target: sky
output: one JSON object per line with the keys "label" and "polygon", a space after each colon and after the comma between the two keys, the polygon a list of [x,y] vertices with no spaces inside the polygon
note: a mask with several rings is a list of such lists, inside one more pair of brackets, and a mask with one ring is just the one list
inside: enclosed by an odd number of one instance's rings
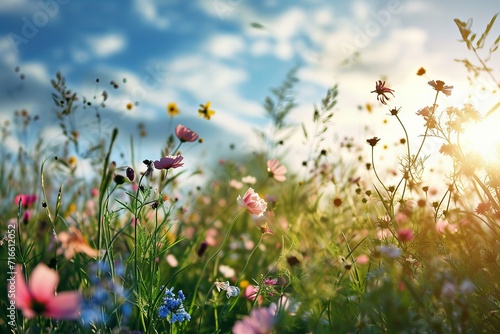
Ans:
{"label": "sky", "polygon": [[[418,136],[422,124],[414,112],[433,102],[434,92],[427,84],[427,80],[441,80],[455,87],[452,96],[438,101],[440,105],[459,105],[469,101],[475,102],[479,110],[487,110],[498,101],[498,93],[484,93],[479,86],[492,86],[488,77],[477,80],[475,87],[469,84],[465,67],[454,59],[475,59],[462,42],[453,18],[466,20],[473,18],[473,29],[481,33],[493,15],[500,11],[497,0],[459,1],[405,0],[369,1],[296,0],[292,1],[264,0],[123,1],[117,0],[0,0],[0,122],[12,118],[13,111],[25,109],[32,115],[38,115],[37,131],[30,131],[23,140],[12,138],[2,143],[6,149],[14,150],[18,144],[28,148],[39,135],[45,139],[48,155],[51,146],[61,142],[61,132],[55,117],[50,81],[59,70],[66,79],[68,87],[77,92],[80,100],[92,100],[96,92],[107,91],[110,97],[100,114],[103,125],[120,129],[117,151],[121,153],[119,164],[130,164],[130,136],[136,141],[136,159],[158,159],[167,136],[177,124],[184,124],[200,134],[206,143],[186,148],[186,164],[199,164],[223,158],[232,143],[240,153],[250,153],[261,145],[254,133],[255,129],[267,130],[270,124],[264,113],[263,102],[272,87],[279,86],[289,70],[298,65],[298,84],[294,87],[296,106],[289,119],[296,126],[303,122],[310,127],[313,104],[319,104],[327,89],[338,83],[339,90],[338,103],[325,145],[331,145],[334,152],[334,136],[350,136],[361,142],[376,135],[390,145],[403,134],[397,124],[386,124],[389,107],[381,106],[372,92],[378,79],[387,80],[387,85],[395,90],[395,98],[391,98],[390,107],[402,107],[401,117],[410,124],[420,123],[409,130],[411,136]],[[285,159],[291,169],[304,159],[305,149],[298,135],[293,138]],[[95,112],[92,108],[80,109],[77,121],[91,128]],[[216,114],[208,121],[198,116],[198,106],[209,101]],[[166,104],[176,102],[181,114],[171,120],[166,113]],[[148,134],[146,138],[138,138],[137,123],[143,123]],[[499,57],[496,53],[492,63],[493,71],[500,72]],[[357,108],[371,102],[374,109],[372,113]],[[492,36],[498,36],[500,30],[498,21],[492,30]],[[428,73],[420,78],[415,74],[423,66]],[[110,85],[111,79],[119,84],[119,90]],[[131,111],[126,108],[127,103],[135,103]],[[423,149],[436,150],[435,145]]]}

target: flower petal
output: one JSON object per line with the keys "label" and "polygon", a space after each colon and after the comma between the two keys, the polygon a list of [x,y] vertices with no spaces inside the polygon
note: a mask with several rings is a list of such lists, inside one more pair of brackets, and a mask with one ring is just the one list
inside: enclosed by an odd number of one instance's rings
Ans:
{"label": "flower petal", "polygon": [[30,290],[32,295],[38,302],[43,303],[48,302],[54,298],[55,293],[59,280],[59,276],[57,272],[44,264],[40,263],[33,271],[30,278],[29,285]]}
{"label": "flower petal", "polygon": [[[9,293],[9,298],[10,300],[14,299],[15,301],[16,307],[23,310],[23,314],[25,309],[29,310],[31,303],[32,297],[27,284],[24,278],[22,267],[19,263],[18,265],[17,263],[15,271],[15,295],[13,299]],[[26,313],[25,316],[30,317]]]}
{"label": "flower petal", "polygon": [[64,292],[60,293],[56,296],[49,300],[46,305],[46,310],[43,314],[47,317],[58,319],[75,319],[79,318],[80,308],[81,296],[79,292],[74,291],[72,292]]}

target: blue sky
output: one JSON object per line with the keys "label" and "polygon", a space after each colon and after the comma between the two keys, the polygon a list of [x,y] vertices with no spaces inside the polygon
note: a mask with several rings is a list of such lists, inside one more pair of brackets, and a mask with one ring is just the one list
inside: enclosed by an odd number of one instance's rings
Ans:
{"label": "blue sky", "polygon": [[[247,0],[166,1],[1,0],[0,5],[0,121],[9,118],[14,110],[27,109],[32,114],[40,115],[40,133],[50,142],[60,141],[60,130],[55,122],[49,81],[59,70],[66,77],[69,87],[77,91],[80,97],[92,98],[96,90],[95,78],[100,78],[99,90],[106,89],[111,96],[102,118],[109,124],[121,128],[119,150],[125,153],[124,164],[130,158],[128,144],[130,135],[137,135],[137,122],[144,123],[149,136],[138,143],[140,158],[157,159],[167,134],[176,124],[181,123],[200,133],[207,143],[188,150],[194,160],[202,156],[216,159],[233,142],[240,151],[249,152],[259,146],[252,129],[269,126],[261,105],[271,87],[279,86],[289,68],[299,64],[296,100],[298,105],[290,118],[297,124],[310,120],[313,104],[318,103],[328,88],[338,82],[340,93],[332,133],[348,134],[363,142],[368,136],[382,136],[401,130],[384,126],[382,120],[387,108],[378,108],[371,114],[358,110],[358,106],[369,102],[378,107],[372,91],[376,80],[386,77],[390,87],[396,90],[395,106],[402,106],[410,123],[417,109],[432,103],[433,93],[426,85],[428,79],[440,79],[455,86],[454,95],[442,104],[461,104],[475,94],[467,81],[465,68],[452,59],[473,57],[461,42],[453,18],[474,19],[473,29],[481,32],[494,14],[500,12],[498,1],[433,1],[429,0],[349,1],[310,0],[306,1]],[[216,114],[209,122],[198,117],[198,105],[210,101]],[[182,112],[171,124],[164,110],[168,102],[176,102]],[[477,101],[485,110],[499,98],[490,93]],[[295,137],[297,144],[288,154],[292,161],[303,161],[293,156],[303,152],[300,139]],[[428,70],[428,78],[416,77],[416,70],[422,66]],[[352,59],[351,51],[359,51],[359,58],[345,65],[343,60]],[[118,82],[121,88],[114,90],[109,84],[110,79]],[[137,102],[138,106],[129,111],[125,107],[128,102]],[[17,143],[12,140],[3,144],[13,148]],[[498,21],[491,35],[498,36]],[[499,70],[498,56],[493,69]],[[261,28],[252,27],[253,22],[261,24]],[[19,74],[24,73],[26,78],[20,81]],[[365,125],[372,127],[367,134]]]}

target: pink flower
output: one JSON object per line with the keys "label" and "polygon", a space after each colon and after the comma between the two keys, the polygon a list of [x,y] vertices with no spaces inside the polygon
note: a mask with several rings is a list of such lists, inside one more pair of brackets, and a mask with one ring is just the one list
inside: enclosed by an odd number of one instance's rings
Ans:
{"label": "pink flower", "polygon": [[183,166],[183,163],[181,163],[183,159],[184,158],[180,155],[176,155],[178,156],[168,156],[164,157],[159,160],[154,161],[154,165],[156,169],[164,169],[177,168]]}
{"label": "pink flower", "polygon": [[31,205],[36,202],[37,198],[37,195],[35,194],[20,194],[16,196],[15,195],[14,202],[16,206],[20,204],[18,203],[21,202],[21,206],[26,207],[30,206]]}
{"label": "pink flower", "polygon": [[376,83],[376,88],[373,92],[372,90],[371,93],[377,93],[377,100],[379,100],[382,104],[387,105],[386,100],[390,99],[384,94],[389,93],[393,96],[394,96],[393,91],[394,93],[394,90],[387,87],[385,87],[385,81],[378,80]]}
{"label": "pink flower", "polygon": [[92,188],[90,191],[91,196],[93,197],[97,197],[99,194],[99,190],[96,188]]}
{"label": "pink flower", "polygon": [[250,316],[243,317],[243,319],[236,322],[232,329],[233,334],[271,334],[275,322],[276,304],[272,303],[268,308],[264,307],[253,309],[250,314]]}
{"label": "pink flower", "polygon": [[244,197],[238,196],[237,200],[240,206],[247,209],[251,215],[255,215],[258,217],[262,217],[267,208],[267,203],[262,199],[259,196],[252,188],[249,188],[245,194]]}
{"label": "pink flower", "polygon": [[356,263],[360,264],[364,264],[368,263],[370,259],[369,258],[366,254],[363,254],[359,255],[356,259]]}
{"label": "pink flower", "polygon": [[397,231],[398,239],[401,242],[407,242],[413,240],[414,237],[412,229],[400,229]]}
{"label": "pink flower", "polygon": [[450,223],[446,220],[440,220],[436,223],[435,227],[437,232],[442,234],[449,233],[453,234],[457,232],[458,230],[458,228],[456,224],[448,224]]}
{"label": "pink flower", "polygon": [[240,182],[236,180],[232,179],[229,182],[229,186],[235,189],[239,189],[238,190],[242,188],[243,187],[243,183]]}
{"label": "pink flower", "polygon": [[22,221],[23,221],[24,224],[28,224],[31,217],[31,212],[28,210],[24,212]]}
{"label": "pink flower", "polygon": [[274,177],[275,181],[282,182],[286,180],[285,174],[287,173],[287,170],[285,166],[279,164],[279,161],[276,159],[272,160],[267,161],[267,169],[270,177]]}
{"label": "pink flower", "polygon": [[184,126],[180,124],[176,127],[175,131],[176,135],[182,143],[183,142],[192,142],[196,141],[199,137],[199,135],[195,132]]}
{"label": "pink flower", "polygon": [[[60,277],[56,271],[51,269],[41,262],[32,272],[30,281],[28,286],[24,278],[22,271],[22,267],[20,264],[16,265],[15,280],[15,293],[13,297],[9,296],[11,303],[15,303],[16,307],[22,310],[23,314],[26,318],[32,318],[38,315],[56,319],[79,319],[81,294],[76,291],[58,293],[56,296],[56,288]],[[9,287],[9,290],[13,288]]]}
{"label": "pink flower", "polygon": [[[259,291],[259,287],[250,284],[245,288],[244,295],[248,300],[254,301]],[[260,305],[262,303],[263,299],[262,295],[259,294],[258,299],[258,304]]]}

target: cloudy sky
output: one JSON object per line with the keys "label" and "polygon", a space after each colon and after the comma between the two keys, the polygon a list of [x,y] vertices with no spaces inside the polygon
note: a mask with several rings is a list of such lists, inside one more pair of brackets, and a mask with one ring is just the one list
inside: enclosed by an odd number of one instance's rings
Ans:
{"label": "cloudy sky", "polygon": [[[498,94],[479,94],[476,87],[468,85],[466,68],[453,59],[474,58],[463,44],[453,19],[474,19],[473,29],[481,33],[491,18],[500,8],[496,0],[461,1],[403,0],[373,1],[289,0],[213,0],[181,1],[138,0],[134,1],[101,0],[1,0],[0,8],[0,121],[11,118],[13,111],[25,108],[33,115],[39,115],[40,134],[49,142],[61,140],[60,130],[55,121],[50,82],[58,70],[65,76],[69,88],[76,90],[81,102],[84,97],[91,100],[97,91],[108,90],[110,97],[106,109],[100,113],[104,124],[120,128],[119,151],[124,153],[123,164],[130,158],[129,141],[132,134],[137,141],[141,159],[157,159],[167,135],[177,123],[183,123],[199,133],[206,141],[190,151],[194,160],[202,154],[217,159],[232,142],[240,150],[249,152],[259,146],[252,130],[270,125],[263,112],[262,103],[272,87],[278,86],[291,68],[297,65],[299,82],[295,88],[297,106],[290,118],[296,124],[310,121],[314,103],[318,104],[329,87],[339,84],[338,104],[331,131],[332,144],[334,133],[346,134],[360,141],[375,135],[392,145],[391,132],[399,139],[402,129],[383,124],[389,109],[378,104],[372,91],[376,80],[383,78],[397,93],[390,106],[402,107],[402,116],[411,123],[420,122],[415,116],[416,110],[433,103],[434,93],[426,81],[439,79],[455,86],[452,97],[438,102],[443,105],[462,104],[472,97],[484,111],[498,101]],[[197,116],[198,105],[210,101],[216,114],[209,122]],[[182,113],[171,122],[165,111],[168,102],[176,102]],[[138,140],[137,125],[143,123],[148,134],[146,139]],[[298,150],[288,152],[290,161],[303,161],[289,156],[300,152],[300,139],[296,138]],[[86,126],[92,126],[94,112],[91,108],[79,113],[90,113]],[[371,102],[374,108],[372,113],[357,108]],[[420,77],[415,74],[421,66],[427,69],[427,76]],[[492,65],[499,74],[499,58],[497,53]],[[12,139],[3,144],[12,148],[19,143]],[[500,21],[493,28],[492,35],[498,36]],[[115,90],[109,83],[113,79],[121,86]],[[132,110],[126,110],[127,102],[136,104]],[[485,77],[480,85],[492,85]],[[35,137],[39,133],[31,130],[28,136]]]}

